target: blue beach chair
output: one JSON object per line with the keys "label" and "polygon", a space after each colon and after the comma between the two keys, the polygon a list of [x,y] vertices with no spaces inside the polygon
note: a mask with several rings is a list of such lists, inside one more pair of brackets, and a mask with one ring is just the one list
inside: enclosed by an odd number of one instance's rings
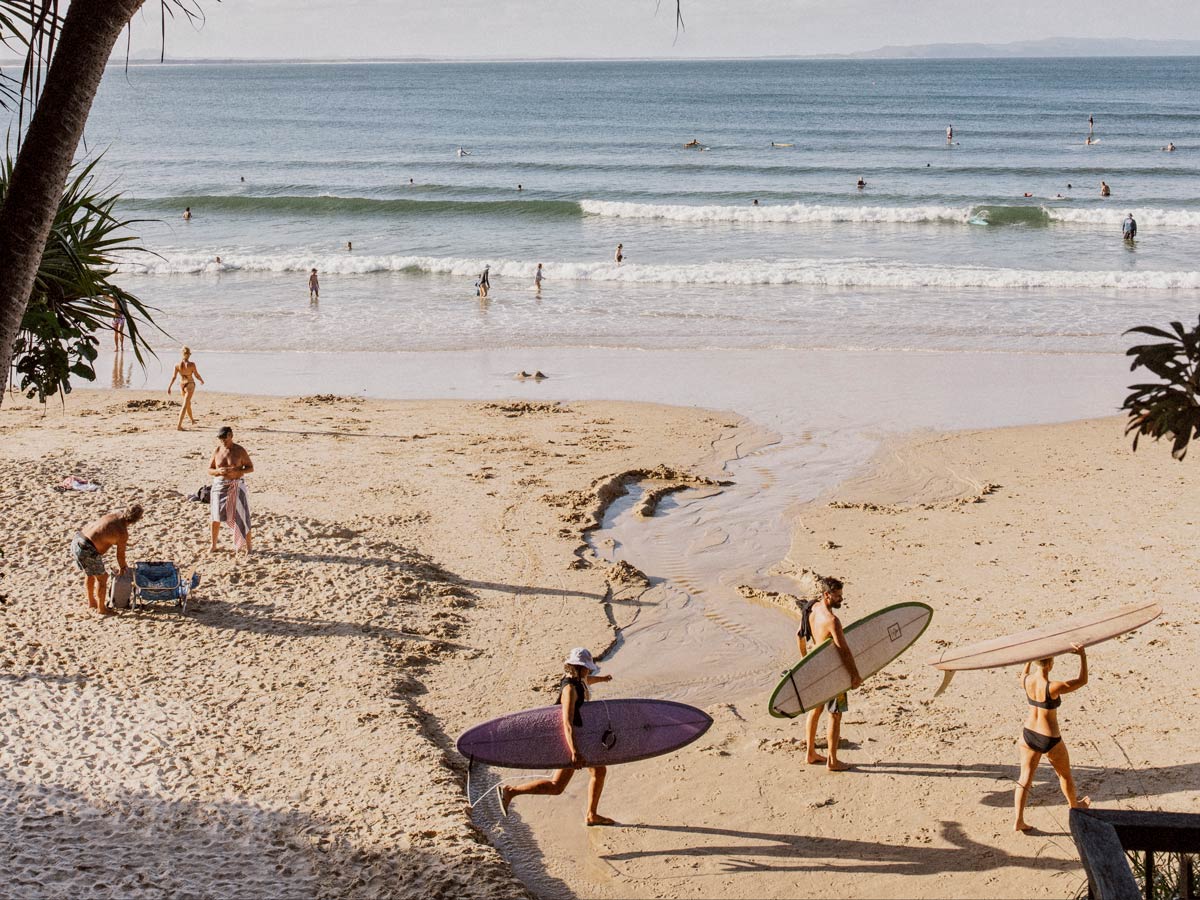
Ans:
{"label": "blue beach chair", "polygon": [[130,606],[133,611],[153,603],[173,602],[180,613],[186,613],[189,594],[199,585],[200,575],[194,572],[189,582],[183,582],[177,566],[171,562],[163,561],[139,562],[135,566]]}

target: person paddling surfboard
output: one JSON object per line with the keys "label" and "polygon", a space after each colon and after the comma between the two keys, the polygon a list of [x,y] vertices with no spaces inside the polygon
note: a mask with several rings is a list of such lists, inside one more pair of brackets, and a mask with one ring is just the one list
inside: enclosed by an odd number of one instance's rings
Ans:
{"label": "person paddling surfboard", "polygon": [[572,766],[557,771],[552,777],[534,780],[513,786],[500,785],[498,790],[502,812],[507,816],[509,804],[517,796],[525,794],[560,796],[570,782],[577,768],[588,767],[590,774],[588,793],[588,806],[585,821],[588,826],[615,825],[615,821],[598,813],[597,808],[605,781],[607,768],[603,766],[589,768],[575,741],[574,728],[583,724],[579,709],[590,697],[589,685],[611,681],[612,675],[598,675],[599,668],[594,662],[590,651],[584,648],[572,649],[564,662],[565,676],[560,680],[558,704],[562,707],[562,722],[563,734],[570,753]]}
{"label": "person paddling surfboard", "polygon": [[[851,688],[857,688],[862,682],[854,657],[847,644],[841,623],[834,611],[840,608],[843,602],[843,581],[827,575],[818,581],[820,597],[804,602],[801,607],[802,622],[797,632],[798,647],[802,658],[807,655],[809,640],[817,647],[829,637],[851,676]],[[851,767],[837,759],[842,714],[848,709],[847,694],[843,692],[823,706],[817,706],[809,711],[806,718],[807,762],[811,764],[825,764],[830,771],[845,771]],[[819,719],[823,710],[828,710],[830,717],[827,734],[828,757],[822,757],[815,749],[816,735]]]}

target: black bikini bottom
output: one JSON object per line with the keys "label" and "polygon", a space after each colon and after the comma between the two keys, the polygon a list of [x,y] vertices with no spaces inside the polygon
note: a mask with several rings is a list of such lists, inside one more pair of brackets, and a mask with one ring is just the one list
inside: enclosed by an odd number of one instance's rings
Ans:
{"label": "black bikini bottom", "polygon": [[1023,731],[1023,739],[1029,749],[1035,752],[1043,754],[1047,753],[1061,742],[1061,737],[1055,737],[1044,735],[1026,728]]}

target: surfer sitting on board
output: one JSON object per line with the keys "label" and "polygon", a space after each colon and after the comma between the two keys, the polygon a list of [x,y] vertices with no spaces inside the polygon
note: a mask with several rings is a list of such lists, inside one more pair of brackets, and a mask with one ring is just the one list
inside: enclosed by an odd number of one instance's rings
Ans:
{"label": "surfer sitting on board", "polygon": [[[851,677],[851,687],[856,688],[863,683],[853,656],[846,642],[841,623],[833,611],[841,607],[843,600],[843,582],[836,578],[826,576],[817,581],[822,594],[818,599],[807,601],[801,605],[802,623],[796,634],[801,658],[807,655],[807,642],[811,640],[816,647],[827,638],[831,639]],[[806,719],[807,760],[808,764],[826,764],[830,771],[844,771],[851,767],[837,759],[842,714],[848,709],[847,695],[843,692],[823,706],[818,706],[808,712]],[[828,758],[820,756],[815,750],[816,734],[819,720],[823,707],[831,714],[827,734]]]}
{"label": "surfer sitting on board", "polygon": [[1021,832],[1032,830],[1023,817],[1027,796],[1042,755],[1047,757],[1058,776],[1063,793],[1071,808],[1086,808],[1091,805],[1088,797],[1078,798],[1071,771],[1068,751],[1061,739],[1056,710],[1061,704],[1061,695],[1075,691],[1088,683],[1087,654],[1082,646],[1074,644],[1071,649],[1080,658],[1080,669],[1077,678],[1066,681],[1050,681],[1049,676],[1055,658],[1046,658],[1026,663],[1022,670],[1021,681],[1030,708],[1024,726],[1020,743],[1021,771],[1015,794],[1016,819],[1013,829]]}
{"label": "surfer sitting on board", "polygon": [[[587,767],[586,761],[579,751],[575,739],[574,728],[583,724],[579,709],[589,698],[589,684],[612,681],[610,675],[601,676],[596,674],[599,670],[588,650],[584,648],[574,648],[564,662],[565,675],[560,682],[558,703],[561,704],[563,733],[571,756],[572,767],[558,770],[551,778],[538,779],[513,786],[499,785],[500,806],[505,815],[513,798],[521,794],[560,795],[572,779],[575,769]],[[616,824],[614,820],[598,814],[597,809],[606,776],[606,767],[589,767],[591,775],[588,792],[588,808],[585,821],[588,826]]]}

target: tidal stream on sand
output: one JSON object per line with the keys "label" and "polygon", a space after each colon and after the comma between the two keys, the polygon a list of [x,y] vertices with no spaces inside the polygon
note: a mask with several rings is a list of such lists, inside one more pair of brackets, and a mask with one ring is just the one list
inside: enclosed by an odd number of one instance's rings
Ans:
{"label": "tidal stream on sand", "polygon": [[[796,504],[815,498],[866,464],[885,437],[923,429],[966,429],[1060,421],[1115,412],[1127,383],[1122,359],[1114,354],[1063,354],[785,350],[666,351],[538,348],[479,351],[383,353],[208,353],[202,361],[210,389],[277,394],[332,393],[401,399],[625,400],[731,410],[745,416],[749,424],[712,449],[731,484],[719,491],[688,491],[667,496],[651,518],[634,514],[636,493],[613,504],[590,542],[603,559],[624,559],[651,577],[655,588],[642,599],[618,597],[612,617],[625,627],[606,667],[620,678],[623,694],[641,693],[703,705],[758,693],[795,651],[791,621],[778,610],[748,602],[738,592],[739,584],[791,593],[793,583],[770,572],[787,553]],[[893,598],[855,597],[851,585],[847,606],[851,616]],[[163,387],[168,372],[153,365],[136,387]],[[545,381],[514,381],[514,371],[546,371]]]}

